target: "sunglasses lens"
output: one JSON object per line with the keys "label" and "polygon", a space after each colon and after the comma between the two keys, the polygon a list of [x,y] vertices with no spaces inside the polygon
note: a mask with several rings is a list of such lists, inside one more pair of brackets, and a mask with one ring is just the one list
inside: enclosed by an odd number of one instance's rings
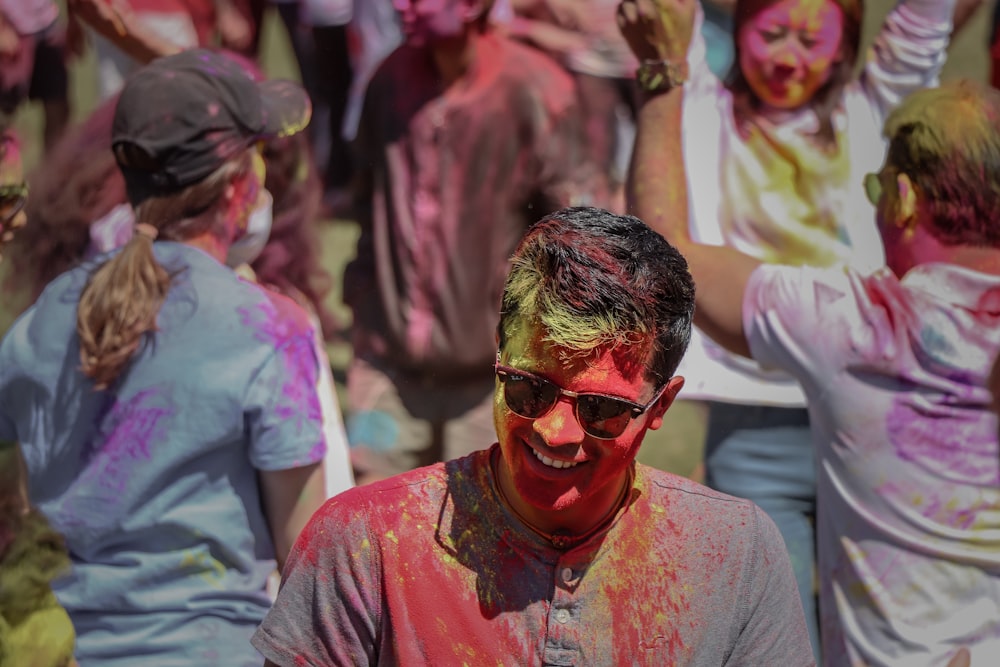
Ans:
{"label": "sunglasses lens", "polygon": [[518,415],[531,419],[538,418],[550,410],[557,400],[559,393],[557,388],[550,383],[539,378],[533,378],[511,373],[507,373],[503,378],[504,384],[504,396],[507,406]]}
{"label": "sunglasses lens", "polygon": [[577,414],[580,422],[588,434],[598,439],[612,439],[621,435],[631,420],[632,410],[630,405],[608,397],[588,395],[580,395],[577,400]]}

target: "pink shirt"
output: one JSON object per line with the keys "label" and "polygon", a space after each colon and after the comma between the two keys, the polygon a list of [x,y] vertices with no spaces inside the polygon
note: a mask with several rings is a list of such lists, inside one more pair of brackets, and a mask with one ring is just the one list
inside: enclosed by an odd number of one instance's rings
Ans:
{"label": "pink shirt", "polygon": [[476,58],[466,78],[444,94],[428,50],[404,44],[386,59],[370,83],[358,136],[361,195],[367,210],[359,216],[361,231],[356,260],[347,267],[344,279],[345,301],[353,308],[356,352],[386,361],[417,374],[434,373],[439,379],[489,376],[495,351],[495,325],[510,255],[528,226],[546,214],[571,203],[583,203],[589,171],[577,138],[579,125],[573,81],[554,61],[535,50],[490,32],[477,41]]}

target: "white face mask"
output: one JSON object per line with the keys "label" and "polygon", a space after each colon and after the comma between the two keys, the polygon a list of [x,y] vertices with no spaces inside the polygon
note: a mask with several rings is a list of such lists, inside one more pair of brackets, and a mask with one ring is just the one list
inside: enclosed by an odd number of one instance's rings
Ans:
{"label": "white face mask", "polygon": [[229,249],[226,260],[227,267],[235,268],[243,264],[250,264],[259,256],[268,241],[272,226],[273,218],[273,198],[267,190],[262,190],[256,207],[250,214],[245,232],[233,242]]}

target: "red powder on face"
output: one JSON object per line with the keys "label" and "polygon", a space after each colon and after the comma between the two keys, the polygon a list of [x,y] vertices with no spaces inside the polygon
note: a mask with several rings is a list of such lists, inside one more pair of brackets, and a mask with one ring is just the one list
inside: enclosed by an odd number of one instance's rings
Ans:
{"label": "red powder on face", "polygon": [[[651,417],[648,413],[632,420],[620,437],[610,440],[597,439],[587,434],[577,420],[575,400],[562,396],[549,412],[536,419],[527,419],[508,410],[500,390],[496,403],[497,427],[503,462],[500,473],[500,483],[513,506],[530,523],[544,530],[559,529],[574,533],[583,533],[601,521],[619,501],[634,458]],[[646,345],[597,351],[585,356],[546,343],[544,332],[537,323],[519,327],[507,341],[503,355],[505,364],[540,376],[567,390],[602,394],[617,397],[642,405],[649,401],[656,391],[643,377],[636,349],[645,351]]]}
{"label": "red powder on face", "polygon": [[768,105],[783,109],[793,109],[806,105],[828,79],[839,56],[844,20],[842,10],[831,0],[782,0],[762,10],[742,26],[737,37],[740,43],[740,67],[754,94]]}

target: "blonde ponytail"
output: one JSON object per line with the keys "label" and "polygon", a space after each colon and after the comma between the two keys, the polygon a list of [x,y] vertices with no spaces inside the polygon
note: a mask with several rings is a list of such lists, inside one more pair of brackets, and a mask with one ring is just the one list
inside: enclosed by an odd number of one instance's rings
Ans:
{"label": "blonde ponytail", "polygon": [[136,234],[121,250],[92,273],[81,295],[77,313],[77,331],[80,341],[81,372],[94,380],[96,389],[105,389],[117,379],[147,333],[156,330],[156,318],[170,288],[171,276],[157,261],[153,253],[152,239],[143,234]]}
{"label": "blonde ponytail", "polygon": [[204,233],[223,234],[226,226],[213,211],[229,183],[251,172],[253,147],[232,158],[203,180],[175,193],[145,198],[136,208],[136,233],[122,249],[92,273],[81,295],[77,313],[77,331],[80,341],[81,371],[94,380],[96,389],[105,389],[118,378],[147,333],[155,331],[157,316],[170,288],[171,276],[156,260],[152,247],[154,238],[181,242]]}

